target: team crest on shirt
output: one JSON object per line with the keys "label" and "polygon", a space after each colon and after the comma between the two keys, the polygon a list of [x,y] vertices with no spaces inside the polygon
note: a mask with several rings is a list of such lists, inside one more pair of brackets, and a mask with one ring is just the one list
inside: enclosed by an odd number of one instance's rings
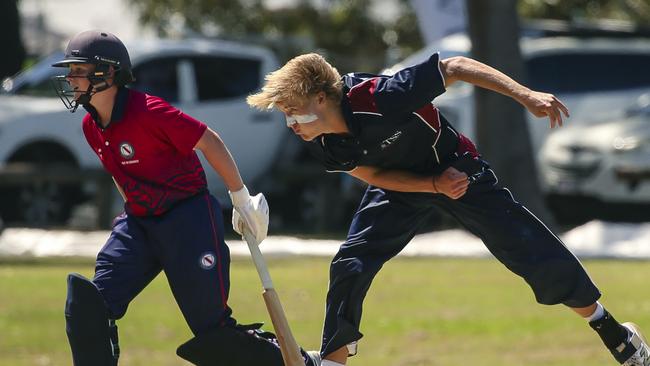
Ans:
{"label": "team crest on shirt", "polygon": [[206,252],[208,253],[205,253],[200,256],[199,263],[200,267],[206,270],[208,270],[214,267],[216,263],[216,258],[214,254],[210,252]]}
{"label": "team crest on shirt", "polygon": [[134,157],[135,151],[132,145],[127,142],[124,142],[119,145],[119,150],[122,157],[126,159],[130,159]]}

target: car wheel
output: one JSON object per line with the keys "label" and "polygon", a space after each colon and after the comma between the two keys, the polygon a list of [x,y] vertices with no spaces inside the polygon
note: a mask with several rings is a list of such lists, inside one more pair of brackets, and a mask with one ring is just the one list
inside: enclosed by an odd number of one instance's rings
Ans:
{"label": "car wheel", "polygon": [[3,218],[8,224],[34,227],[57,226],[66,224],[74,206],[80,202],[80,195],[81,186],[77,183],[61,183],[54,181],[35,179],[31,182],[0,187],[0,198],[3,202]]}

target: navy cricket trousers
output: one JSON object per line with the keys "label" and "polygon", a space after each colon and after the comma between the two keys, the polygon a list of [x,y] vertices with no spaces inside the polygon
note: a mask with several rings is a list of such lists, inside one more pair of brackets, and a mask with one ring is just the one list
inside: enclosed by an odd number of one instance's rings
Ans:
{"label": "navy cricket trousers", "polygon": [[162,216],[140,217],[124,214],[116,218],[110,237],[97,256],[94,281],[105,300],[112,318],[119,319],[124,315],[129,304],[160,272],[164,271],[175,299],[187,323],[195,335],[223,325],[232,325],[236,322],[230,317],[232,311],[228,306],[230,254],[223,237],[223,220],[220,206],[217,200],[207,192],[184,200]]}
{"label": "navy cricket trousers", "polygon": [[583,307],[591,305],[600,297],[600,293],[578,260],[550,230],[528,210],[514,199],[508,190],[497,185],[497,178],[486,162],[480,161],[480,169],[475,181],[471,183],[466,194],[458,200],[453,200],[442,194],[407,193],[384,190],[373,186],[369,186],[353,219],[346,239],[333,259],[330,268],[329,290],[327,295],[325,321],[321,349],[321,354],[326,355],[362,337],[359,329],[362,312],[362,304],[373,279],[385,262],[400,252],[430,218],[435,207],[444,210],[457,219],[461,225],[481,239],[492,254],[511,271],[520,276],[530,285],[538,302],[542,304],[563,304],[573,307]]}

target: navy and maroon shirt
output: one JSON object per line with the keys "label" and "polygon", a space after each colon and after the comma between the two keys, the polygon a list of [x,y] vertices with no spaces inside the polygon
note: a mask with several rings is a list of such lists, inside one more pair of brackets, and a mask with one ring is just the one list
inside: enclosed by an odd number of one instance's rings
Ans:
{"label": "navy and maroon shirt", "polygon": [[478,156],[475,146],[469,139],[455,130],[432,103],[433,99],[445,92],[444,80],[439,68],[439,54],[436,53],[424,62],[401,70],[391,76],[362,73],[353,73],[343,76],[343,94],[341,106],[350,134],[324,134],[307,143],[310,152],[330,171],[350,171],[359,166],[370,166],[385,169],[403,170],[423,174],[439,173],[445,164],[468,151],[473,156]]}
{"label": "navy and maroon shirt", "polygon": [[86,107],[89,113],[83,118],[82,126],[84,134],[89,144],[101,161],[104,167],[114,178],[126,195],[125,209],[128,214],[139,216],[161,215],[180,201],[208,190],[204,170],[196,153],[193,149],[207,127],[205,124],[183,113],[160,98],[125,88],[120,88],[117,94],[110,122],[104,129],[99,123],[96,110],[91,106]]}

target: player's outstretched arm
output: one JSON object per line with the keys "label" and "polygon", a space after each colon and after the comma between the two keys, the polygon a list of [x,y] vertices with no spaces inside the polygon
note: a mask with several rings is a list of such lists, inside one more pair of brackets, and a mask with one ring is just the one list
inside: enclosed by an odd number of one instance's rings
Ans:
{"label": "player's outstretched arm", "polygon": [[563,123],[562,113],[565,117],[569,117],[569,112],[567,108],[558,98],[551,94],[532,90],[518,83],[508,76],[501,72],[487,65],[473,59],[461,56],[457,56],[441,60],[439,66],[447,87],[457,81],[462,81],[503,94],[514,99],[520,103],[531,113],[537,117],[548,117],[550,122],[550,128],[561,127]]}

